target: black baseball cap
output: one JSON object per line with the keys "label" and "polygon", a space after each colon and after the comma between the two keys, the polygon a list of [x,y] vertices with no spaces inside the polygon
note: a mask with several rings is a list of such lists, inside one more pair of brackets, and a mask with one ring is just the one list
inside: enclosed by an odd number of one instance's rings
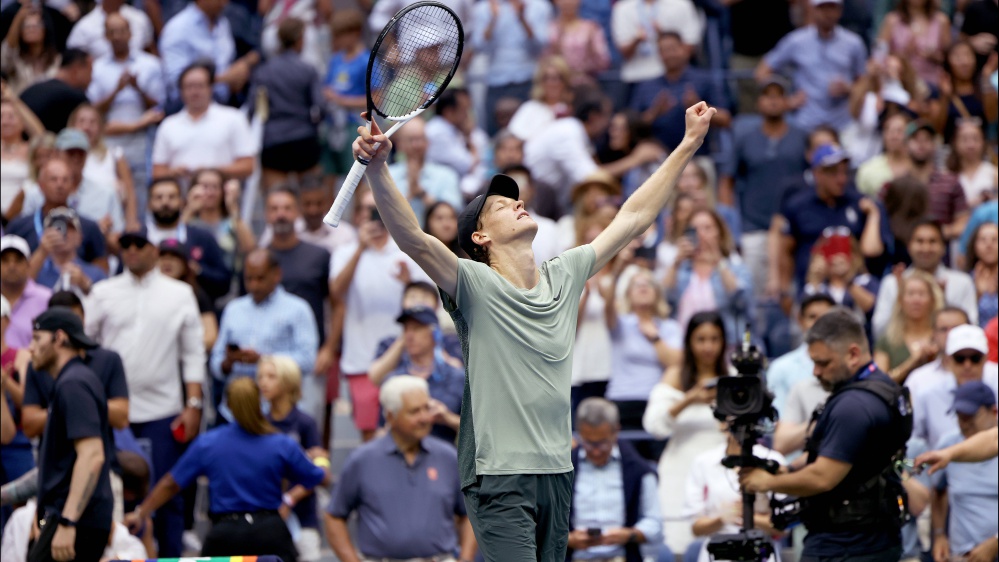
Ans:
{"label": "black baseball cap", "polygon": [[33,330],[54,332],[61,329],[77,347],[85,349],[92,349],[99,346],[85,334],[81,318],[66,307],[52,307],[45,311],[35,318],[33,325]]}
{"label": "black baseball cap", "polygon": [[408,320],[413,320],[424,325],[437,325],[438,319],[435,311],[428,307],[421,306],[405,309],[397,319],[397,322],[402,323]]}
{"label": "black baseball cap", "polygon": [[478,220],[486,200],[489,196],[496,195],[513,199],[519,201],[519,188],[515,180],[505,174],[496,174],[491,180],[486,192],[475,197],[461,212],[458,217],[458,237],[460,246],[469,256],[473,255],[473,251],[477,245],[472,240],[472,235],[477,229]]}
{"label": "black baseball cap", "polygon": [[146,244],[151,243],[145,226],[139,226],[141,227],[126,230],[119,236],[119,244],[123,244],[127,241],[141,241]]}

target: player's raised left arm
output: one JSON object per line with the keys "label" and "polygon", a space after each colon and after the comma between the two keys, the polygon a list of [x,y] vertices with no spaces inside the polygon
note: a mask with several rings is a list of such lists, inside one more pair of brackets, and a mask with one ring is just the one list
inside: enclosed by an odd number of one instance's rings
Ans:
{"label": "player's raised left arm", "polygon": [[613,221],[592,243],[596,258],[590,276],[600,270],[621,250],[632,240],[646,231],[667,203],[678,178],[705,138],[716,110],[702,101],[687,109],[685,116],[686,132],[683,140],[653,175],[646,180],[624,204]]}

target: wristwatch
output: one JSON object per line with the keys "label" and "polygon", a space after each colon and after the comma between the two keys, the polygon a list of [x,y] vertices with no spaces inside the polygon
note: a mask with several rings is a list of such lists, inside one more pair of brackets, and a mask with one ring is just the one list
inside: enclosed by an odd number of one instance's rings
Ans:
{"label": "wristwatch", "polygon": [[73,528],[77,528],[77,522],[70,519],[64,516],[60,515],[57,521],[57,525]]}
{"label": "wristwatch", "polygon": [[187,399],[186,406],[189,408],[200,410],[203,408],[203,402],[201,398],[195,397],[190,397]]}
{"label": "wristwatch", "polygon": [[626,544],[632,545],[637,544],[638,544],[638,534],[636,531],[632,530],[629,536]]}

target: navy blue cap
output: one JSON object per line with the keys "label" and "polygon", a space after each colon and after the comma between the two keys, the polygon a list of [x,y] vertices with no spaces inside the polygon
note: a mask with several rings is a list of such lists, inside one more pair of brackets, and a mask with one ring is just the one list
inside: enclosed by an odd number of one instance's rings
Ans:
{"label": "navy blue cap", "polygon": [[85,349],[95,348],[99,345],[88,337],[84,331],[82,321],[74,312],[64,307],[53,307],[41,313],[33,322],[33,330],[54,332],[60,330],[66,333],[70,340],[80,348]]}
{"label": "navy blue cap", "polygon": [[413,320],[424,325],[436,325],[438,321],[436,312],[432,309],[424,306],[414,307],[403,310],[401,315],[397,318],[397,322],[403,323],[407,320]]}
{"label": "navy blue cap", "polygon": [[461,212],[458,217],[458,239],[461,247],[470,257],[477,245],[472,241],[472,235],[477,229],[478,220],[487,198],[492,195],[498,195],[519,201],[519,187],[514,179],[506,175],[496,174],[491,180],[486,192],[475,197]]}
{"label": "navy blue cap", "polygon": [[127,240],[141,240],[147,243],[151,242],[148,237],[147,228],[144,226],[140,226],[139,228],[127,229],[119,236],[119,244],[123,243]]}
{"label": "navy blue cap", "polygon": [[981,407],[991,407],[997,405],[997,400],[995,395],[990,387],[982,381],[970,381],[963,384],[954,391],[954,401],[951,411],[970,416],[976,414]]}

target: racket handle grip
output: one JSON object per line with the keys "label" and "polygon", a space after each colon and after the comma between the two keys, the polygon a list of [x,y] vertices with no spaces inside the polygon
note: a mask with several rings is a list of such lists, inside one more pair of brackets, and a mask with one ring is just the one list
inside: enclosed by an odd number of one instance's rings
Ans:
{"label": "racket handle grip", "polygon": [[330,210],[323,220],[324,223],[332,227],[337,227],[360,181],[366,170],[367,165],[357,161],[355,161],[346,177]]}

